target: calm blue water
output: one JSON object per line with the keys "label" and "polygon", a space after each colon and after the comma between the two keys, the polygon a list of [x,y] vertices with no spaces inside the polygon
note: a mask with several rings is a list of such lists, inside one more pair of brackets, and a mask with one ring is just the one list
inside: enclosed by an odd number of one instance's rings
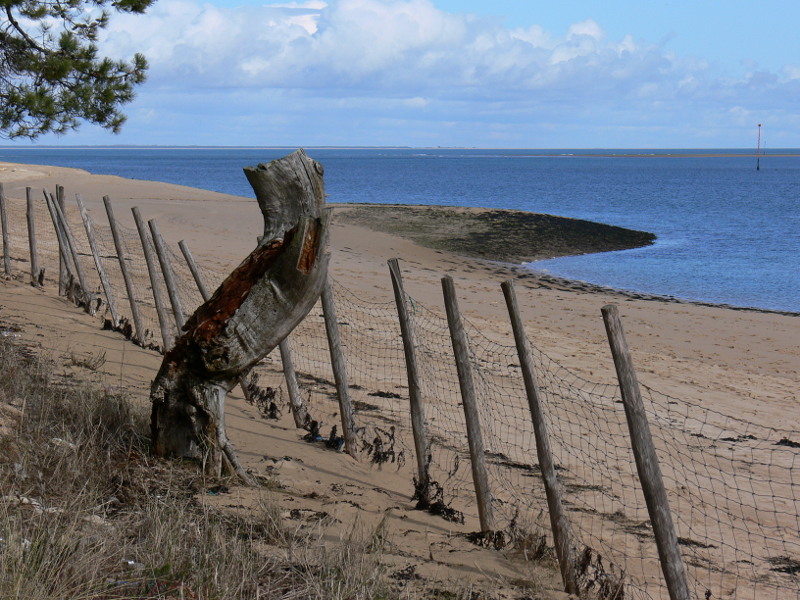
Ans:
{"label": "calm blue water", "polygon": [[[533,266],[557,275],[620,288],[690,299],[800,312],[800,273],[797,266],[800,247],[800,157],[764,156],[757,172],[751,150],[725,151],[739,156],[714,158],[715,151],[654,151],[647,157],[640,151],[579,151],[416,149],[314,149],[307,152],[323,164],[329,201],[452,205],[518,209],[597,221],[654,232],[658,243],[648,248],[536,262]],[[281,157],[292,149],[173,148],[0,148],[0,161],[56,165],[81,168],[94,173],[170,182],[244,196],[254,196],[240,168]],[[685,152],[703,156],[677,157]],[[592,156],[601,152],[617,156]],[[635,157],[620,156],[629,153],[641,154]]]}

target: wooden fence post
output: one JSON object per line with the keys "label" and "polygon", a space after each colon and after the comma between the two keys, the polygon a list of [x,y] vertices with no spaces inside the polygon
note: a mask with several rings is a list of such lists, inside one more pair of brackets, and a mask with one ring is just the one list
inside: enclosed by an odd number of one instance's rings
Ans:
{"label": "wooden fence post", "polygon": [[144,330],[142,325],[139,311],[135,296],[133,283],[127,267],[125,250],[120,237],[109,196],[104,196],[103,200],[114,242],[118,260],[126,289],[134,325],[134,330],[135,340],[144,344]]}
{"label": "wooden fence post", "polygon": [[0,226],[2,230],[2,238],[3,260],[5,276],[10,278],[12,274],[11,270],[10,253],[10,243],[8,231],[6,199],[2,182],[0,182]]}
{"label": "wooden fence post", "polygon": [[184,240],[179,240],[178,245],[184,257],[197,286],[202,298],[204,302],[208,300],[211,296],[211,295],[207,288],[201,273],[189,249]]}
{"label": "wooden fence post", "polygon": [[[45,190],[43,190],[46,205],[51,218],[58,243],[59,251],[59,259],[60,269],[63,268],[67,269],[67,274],[65,281],[73,279],[73,275],[69,267],[70,263],[66,240],[59,221],[55,208],[55,198]],[[61,286],[61,275],[59,275],[59,286]],[[61,291],[61,287],[59,287],[59,293],[63,295]]]}
{"label": "wooden fence post", "polygon": [[401,273],[397,258],[392,258],[388,262],[400,325],[404,351],[408,383],[411,419],[417,466],[417,494],[421,505],[425,507],[429,506],[433,500],[431,495],[429,470],[430,450],[426,428],[424,410],[416,352],[416,344],[412,321],[409,311]]}
{"label": "wooden fence post", "polygon": [[69,248],[72,255],[73,261],[80,286],[83,291],[87,310],[90,314],[94,314],[94,309],[93,304],[94,296],[90,290],[86,281],[80,260],[77,243],[72,231],[66,215],[66,207],[57,201],[54,206],[57,215],[62,225],[62,228]]}
{"label": "wooden fence post", "polygon": [[166,286],[179,336],[186,319],[181,303],[173,270],[166,246],[160,234],[155,220],[151,218],[148,222],[156,252]]}
{"label": "wooden fence post", "polygon": [[645,411],[635,370],[619,316],[618,309],[615,305],[607,305],[601,309],[617,374],[637,469],[654,533],[661,565],[671,600],[690,600],[690,594],[684,564],[681,556],[658,460]]}
{"label": "wooden fence post", "polygon": [[325,325],[334,377],[339,403],[345,447],[346,452],[357,459],[358,455],[357,441],[354,434],[354,422],[344,358],[342,351],[335,306],[329,281],[326,281],[321,294]]}
{"label": "wooden fence post", "polygon": [[35,210],[33,196],[31,187],[26,187],[26,209],[27,225],[29,238],[31,284],[38,286],[42,286],[44,281],[44,270],[40,270],[39,266],[35,224]]}
{"label": "wooden fence post", "polygon": [[91,220],[86,209],[81,195],[77,194],[76,199],[94,261],[109,307],[113,327],[117,328],[119,324],[119,320],[112,289],[104,268],[102,264],[101,256],[98,251]]}
{"label": "wooden fence post", "polygon": [[570,540],[570,524],[562,503],[560,486],[557,476],[539,392],[529,341],[525,333],[517,302],[513,281],[507,280],[501,285],[506,301],[519,358],[536,440],[537,456],[544,484],[555,548],[566,593],[578,594],[577,578]]}
{"label": "wooden fence post", "polygon": [[140,238],[147,267],[150,279],[153,296],[159,322],[164,347],[163,350],[165,354],[173,346],[173,338],[168,324],[168,320],[164,304],[163,297],[160,290],[158,277],[155,262],[151,252],[149,236],[138,207],[131,208]]}
{"label": "wooden fence post", "polygon": [[309,413],[303,403],[300,389],[292,359],[288,336],[279,343],[279,348],[284,376],[287,386],[290,403],[295,424],[297,428],[304,428]]}
{"label": "wooden fence post", "polygon": [[[51,203],[65,240],[68,252],[71,256],[80,287],[82,291],[86,312],[94,315],[93,296],[87,286],[78,254],[77,246],[65,213],[57,199]],[[64,264],[66,272],[69,273],[67,263]]]}
{"label": "wooden fence post", "polygon": [[476,393],[474,387],[467,337],[462,323],[453,280],[449,275],[442,279],[445,305],[458,374],[466,423],[473,478],[476,494],[481,530],[484,534],[493,532],[495,527],[493,514],[491,493],[489,487]]}
{"label": "wooden fence post", "polygon": [[[71,270],[69,266],[70,262],[69,253],[65,245],[65,251],[63,256],[60,256],[59,267],[59,295],[66,295],[70,279],[70,275],[75,275]],[[56,194],[54,199],[52,198],[53,203],[57,202],[63,211],[65,208],[65,191],[64,187],[60,185],[56,185]],[[66,234],[63,235],[65,244],[66,244]]]}

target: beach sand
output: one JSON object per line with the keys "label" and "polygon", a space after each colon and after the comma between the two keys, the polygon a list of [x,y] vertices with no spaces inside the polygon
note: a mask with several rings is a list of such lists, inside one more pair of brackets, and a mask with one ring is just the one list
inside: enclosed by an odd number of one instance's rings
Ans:
{"label": "beach sand", "polygon": [[[767,427],[797,428],[800,375],[800,318],[790,315],[714,306],[616,291],[546,276],[500,261],[510,255],[494,256],[489,243],[483,258],[467,257],[440,240],[430,248],[402,236],[403,207],[398,207],[381,220],[378,211],[363,214],[364,207],[336,206],[336,198],[328,198],[335,206],[330,246],[332,278],[360,298],[389,303],[393,298],[386,260],[399,257],[408,294],[427,307],[444,313],[440,279],[445,275],[453,276],[462,312],[488,339],[513,345],[500,283],[513,279],[530,341],[554,360],[583,378],[614,385],[616,380],[600,310],[606,303],[618,304],[640,382],[688,402]],[[418,575],[445,585],[472,582],[500,591],[510,581],[531,576],[518,557],[474,546],[455,534],[475,529],[474,518],[463,527],[412,509],[407,479],[390,469],[379,472],[344,455],[321,451],[303,442],[286,418],[274,425],[257,418],[256,410],[235,394],[228,406],[229,434],[246,468],[276,476],[290,493],[278,495],[286,509],[324,510],[344,524],[324,534],[334,536],[354,523],[369,528],[386,515],[395,546],[387,559],[401,568],[413,561]],[[171,245],[185,239],[198,262],[222,273],[232,268],[253,249],[263,224],[255,200],[167,184],[93,175],[71,168],[0,164],[0,180],[10,201],[22,203],[26,188],[54,190],[56,183],[65,186],[67,197],[80,192],[96,222],[106,222],[101,197],[110,196],[118,220],[129,229],[134,227],[129,208],[137,205],[146,219],[156,219],[162,234]],[[0,284],[0,322],[8,333],[62,362],[65,375],[79,369],[71,359],[105,353],[105,365],[88,375],[107,385],[129,389],[139,403],[147,404],[148,387],[161,361],[157,353],[133,345],[114,332],[98,330],[97,322],[56,294],[53,285],[40,290],[27,285],[24,272],[17,279]],[[211,501],[223,506],[245,506],[260,493],[242,488]],[[552,570],[535,574],[553,588],[559,580]],[[448,211],[456,224],[458,212],[478,213],[468,209],[436,209]]]}

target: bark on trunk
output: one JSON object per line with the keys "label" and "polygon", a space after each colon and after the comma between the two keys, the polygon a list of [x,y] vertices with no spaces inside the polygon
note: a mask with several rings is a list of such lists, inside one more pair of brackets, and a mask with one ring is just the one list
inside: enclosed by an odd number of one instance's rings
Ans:
{"label": "bark on trunk", "polygon": [[327,276],[328,255],[326,251],[328,211],[324,209],[323,167],[300,150],[286,157],[258,167],[246,167],[244,171],[255,192],[265,222],[264,233],[255,249],[226,279],[211,297],[190,317],[174,347],[165,354],[161,367],[151,387],[153,448],[156,455],[190,458],[203,462],[208,473],[218,473],[226,461],[244,477],[225,435],[224,404],[226,395],[237,384],[240,374],[251,368],[281,342],[307,314],[318,299]]}

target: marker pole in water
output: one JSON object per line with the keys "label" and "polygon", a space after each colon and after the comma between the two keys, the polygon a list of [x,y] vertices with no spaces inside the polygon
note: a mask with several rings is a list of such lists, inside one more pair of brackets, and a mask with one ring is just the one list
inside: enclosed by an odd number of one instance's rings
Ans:
{"label": "marker pole in water", "polygon": [[762,126],[759,122],[758,127],[758,132],[757,153],[757,168],[756,166],[757,171],[760,170],[760,156],[761,134],[761,126]]}

